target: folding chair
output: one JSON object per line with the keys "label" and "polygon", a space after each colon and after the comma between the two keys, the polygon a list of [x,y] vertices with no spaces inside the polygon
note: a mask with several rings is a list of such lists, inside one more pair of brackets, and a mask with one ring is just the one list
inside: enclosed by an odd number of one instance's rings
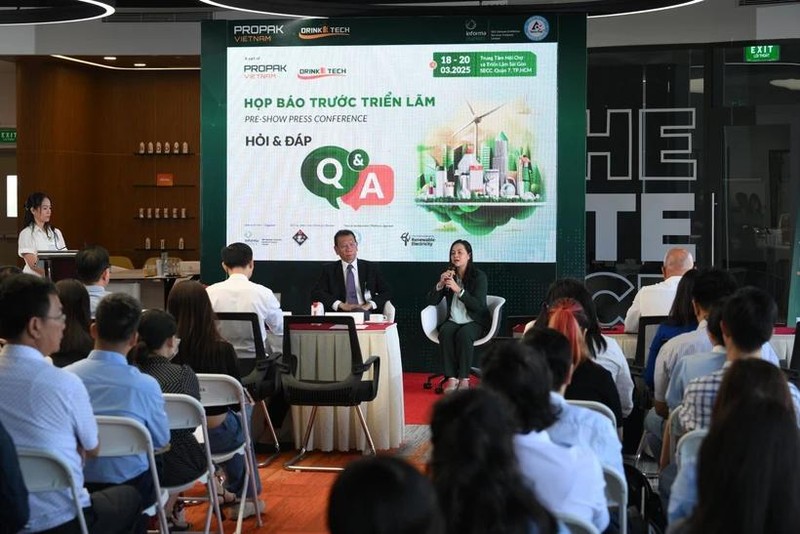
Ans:
{"label": "folding chair", "polygon": [[627,534],[628,493],[628,488],[626,479],[620,474],[609,468],[604,466],[603,472],[605,483],[605,493],[609,508],[615,508],[618,510],[619,524],[619,534]]}
{"label": "folding chair", "polygon": [[614,429],[617,429],[616,418],[612,410],[607,406],[599,402],[593,401],[583,400],[567,399],[567,402],[571,405],[582,407],[598,412],[607,417],[612,423]]}
{"label": "folding chair", "polygon": [[687,457],[696,456],[698,453],[703,440],[708,433],[708,429],[701,429],[699,428],[686,433],[678,440],[675,458],[678,467],[680,467],[682,459]]}
{"label": "folding chair", "polygon": [[[420,313],[420,317],[423,330],[426,336],[435,343],[439,345],[439,340],[438,325],[445,321],[447,310],[447,303],[446,298],[442,298],[438,304],[426,306]],[[487,295],[487,303],[492,319],[491,325],[486,335],[474,341],[473,345],[477,347],[488,343],[491,339],[497,335],[499,329],[502,309],[506,301],[503,297]],[[423,386],[426,390],[433,388],[437,394],[443,393],[443,385],[446,378],[443,373],[436,373],[429,376]],[[434,388],[432,381],[440,377],[439,384]]]}
{"label": "folding chair", "polygon": [[[235,379],[225,374],[197,374],[200,387],[201,403],[204,407],[215,407],[233,405],[239,405],[239,411],[244,437],[243,443],[233,450],[222,453],[211,453],[211,459],[215,464],[227,461],[237,454],[244,455],[245,463],[245,481],[239,508],[237,523],[236,534],[241,534],[244,509],[247,494],[248,484],[257,489],[256,477],[255,479],[256,468],[251,461],[254,456],[246,408],[245,394],[242,385]],[[255,509],[258,527],[262,526],[261,512],[257,497],[252,497],[252,501]]]}
{"label": "folding chair", "polygon": [[[288,316],[284,318],[284,358],[286,366],[282,371],[282,383],[287,402],[294,406],[311,406],[312,410],[307,423],[301,448],[296,456],[283,465],[288,470],[328,471],[341,471],[342,467],[320,466],[304,466],[296,465],[305,457],[319,406],[338,407],[352,407],[356,413],[368,442],[368,454],[375,455],[375,446],[359,404],[371,401],[377,396],[380,371],[380,359],[376,356],[371,356],[363,362],[361,350],[356,331],[354,319],[348,316],[327,316]],[[313,372],[314,378],[306,378],[308,372],[300,367],[297,355],[293,354],[291,346],[291,333],[294,326],[313,323],[340,325],[345,325],[350,355],[349,373],[341,379],[317,379]],[[370,380],[362,380],[363,375],[371,369],[374,371]],[[335,358],[334,353],[323,357]]]}
{"label": "folding chair", "polygon": [[84,488],[78,488],[74,480],[69,465],[57,455],[44,450],[17,448],[17,454],[25,484],[29,492],[33,493],[66,489],[70,490],[75,507],[80,528],[81,534],[88,534],[88,530],[83,513],[83,508],[80,501],[80,491]]}
{"label": "folding chair", "polygon": [[[236,349],[240,364],[240,369],[245,369],[253,365],[252,371],[242,377],[242,383],[255,402],[259,403],[264,415],[267,426],[274,443],[275,452],[264,461],[258,464],[259,468],[269,465],[280,453],[280,446],[275,429],[267,408],[266,399],[273,397],[280,392],[277,364],[281,353],[268,354],[261,336],[261,328],[258,315],[253,312],[217,312],[216,315],[219,332]],[[242,365],[243,360],[246,364]]]}
{"label": "folding chair", "polygon": [[556,514],[557,519],[563,522],[571,534],[599,534],[598,529],[593,524],[589,523],[582,519],[571,515],[561,513],[563,514]]}
{"label": "folding chair", "polygon": [[164,506],[166,499],[166,492],[162,492],[157,471],[152,440],[149,432],[143,424],[136,420],[126,417],[96,415],[100,446],[99,457],[116,457],[147,454],[156,500],[155,504],[144,510],[145,514],[149,516],[157,515],[161,534],[168,534],[169,532]]}
{"label": "folding chair", "polygon": [[170,494],[176,494],[191,488],[197,483],[203,483],[207,486],[209,504],[206,516],[204,534],[210,534],[212,512],[216,515],[219,534],[223,534],[222,517],[220,512],[216,489],[215,470],[210,449],[205,411],[199,401],[189,395],[181,394],[164,394],[165,408],[168,417],[170,430],[196,430],[199,426],[202,432],[203,440],[202,444],[207,464],[206,470],[195,479],[179,486],[167,486],[163,488]]}

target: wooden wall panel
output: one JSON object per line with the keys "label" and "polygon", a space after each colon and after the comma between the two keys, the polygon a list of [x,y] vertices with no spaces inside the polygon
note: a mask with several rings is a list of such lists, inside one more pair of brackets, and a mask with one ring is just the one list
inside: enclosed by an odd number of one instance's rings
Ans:
{"label": "wooden wall panel", "polygon": [[[31,191],[43,190],[51,196],[54,206],[53,222],[63,231],[70,247],[78,248],[86,244],[103,244],[112,254],[130,256],[136,265],[141,265],[147,257],[157,255],[160,238],[165,240],[168,248],[177,249],[179,237],[184,239],[186,251],[170,250],[170,254],[189,260],[199,259],[199,157],[200,117],[199,72],[116,72],[66,64],[48,59],[26,60],[18,63],[18,152],[21,204]],[[140,141],[189,143],[192,156],[135,155]],[[169,219],[137,219],[139,208],[170,208]],[[173,173],[175,184],[184,187],[154,188],[157,172]],[[188,219],[172,220],[172,208],[186,208]],[[150,237],[153,250],[144,251],[145,237]]]}

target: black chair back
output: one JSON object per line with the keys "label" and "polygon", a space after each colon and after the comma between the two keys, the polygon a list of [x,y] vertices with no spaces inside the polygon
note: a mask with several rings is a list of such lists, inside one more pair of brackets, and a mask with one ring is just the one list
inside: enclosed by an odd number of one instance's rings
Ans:
{"label": "black chair back", "polygon": [[645,367],[647,362],[645,360],[658,327],[662,323],[667,320],[667,316],[642,316],[639,321],[636,349],[634,364],[638,366]]}
{"label": "black chair back", "polygon": [[333,325],[342,325],[346,327],[349,338],[353,367],[358,367],[363,363],[361,350],[357,335],[354,318],[349,316],[308,316],[293,315],[284,317],[283,353],[287,355],[293,354],[291,347],[291,338],[290,334],[293,326],[298,325],[314,324]]}
{"label": "black chair back", "polygon": [[798,322],[795,328],[795,332],[793,348],[790,361],[789,368],[796,371],[800,372],[800,322]]}
{"label": "black chair back", "polygon": [[258,315],[253,312],[216,312],[216,316],[219,333],[224,339],[233,345],[236,350],[239,361],[240,373],[244,376],[250,373],[259,361],[267,360],[267,353],[262,336]]}

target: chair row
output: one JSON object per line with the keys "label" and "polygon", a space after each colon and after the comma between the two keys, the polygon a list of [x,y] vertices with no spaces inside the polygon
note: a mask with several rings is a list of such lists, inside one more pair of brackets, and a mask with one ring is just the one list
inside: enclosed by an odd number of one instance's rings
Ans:
{"label": "chair row", "polygon": [[[245,438],[243,444],[234,450],[218,454],[211,453],[204,407],[239,405],[241,414],[246,414],[246,398],[241,384],[230,376],[214,374],[198,374],[202,403],[190,396],[179,394],[164,394],[165,406],[171,430],[200,429],[202,433],[202,444],[206,459],[206,470],[194,480],[178,486],[162,487],[157,474],[153,444],[149,431],[139,422],[131,418],[112,416],[96,416],[101,447],[99,457],[111,457],[144,454],[148,456],[155,491],[158,496],[156,503],[144,512],[148,515],[158,517],[159,530],[164,534],[169,533],[164,506],[169,494],[181,493],[199,483],[206,485],[208,505],[203,533],[210,534],[212,513],[217,515],[217,533],[223,534],[223,529],[216,485],[214,465],[228,460],[238,454],[244,455],[246,474],[245,485],[241,495],[246,495],[248,484],[256,487],[256,467],[251,465],[252,445],[247,417],[241,418]],[[88,533],[80,502],[80,489],[76,485],[70,468],[61,457],[45,450],[21,449],[17,451],[24,480],[29,493],[65,489],[71,492],[82,534]],[[242,499],[239,506],[236,529],[237,534],[241,532],[246,499]],[[261,514],[259,510],[256,516],[258,527],[262,526]],[[255,502],[255,509],[260,510]]]}

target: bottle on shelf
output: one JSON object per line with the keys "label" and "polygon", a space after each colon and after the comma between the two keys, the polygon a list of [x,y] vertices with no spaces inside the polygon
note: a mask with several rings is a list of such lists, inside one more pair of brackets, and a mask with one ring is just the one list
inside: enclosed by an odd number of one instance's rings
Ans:
{"label": "bottle on shelf", "polygon": [[151,248],[151,241],[149,237],[146,237],[144,247],[145,245],[145,250],[150,250]]}
{"label": "bottle on shelf", "polygon": [[183,237],[180,237],[178,241],[178,249],[180,250],[184,250],[184,245],[185,245]]}
{"label": "bottle on shelf", "polygon": [[155,208],[155,219],[160,219],[160,208]]}
{"label": "bottle on shelf", "polygon": [[173,208],[172,211],[172,217],[173,219],[177,219],[178,217],[178,208]]}
{"label": "bottle on shelf", "polygon": [[152,141],[149,141],[147,144],[147,153],[149,154],[153,154],[154,152],[154,146]]}
{"label": "bottle on shelf", "polygon": [[166,248],[166,243],[164,238],[160,239],[160,249],[163,250]]}
{"label": "bottle on shelf", "polygon": [[182,144],[181,151],[184,154],[188,154],[189,152],[189,147],[188,142],[184,141]]}
{"label": "bottle on shelf", "polygon": [[160,141],[157,141],[155,147],[155,153],[157,154],[161,154],[162,152],[162,146]]}
{"label": "bottle on shelf", "polygon": [[164,153],[166,154],[170,154],[171,150],[171,145],[169,142],[165,142],[164,145]]}
{"label": "bottle on shelf", "polygon": [[140,154],[144,154],[145,152],[145,143],[142,141],[140,141],[138,147],[138,153]]}
{"label": "bottle on shelf", "polygon": [[186,208],[184,207],[182,208],[181,209],[181,218],[184,219],[186,218]]}
{"label": "bottle on shelf", "polygon": [[169,217],[169,208],[165,207],[164,209],[163,207],[163,218],[168,219]]}
{"label": "bottle on shelf", "polygon": [[172,151],[174,154],[178,154],[180,150],[179,144],[177,140],[176,142],[175,140]]}

